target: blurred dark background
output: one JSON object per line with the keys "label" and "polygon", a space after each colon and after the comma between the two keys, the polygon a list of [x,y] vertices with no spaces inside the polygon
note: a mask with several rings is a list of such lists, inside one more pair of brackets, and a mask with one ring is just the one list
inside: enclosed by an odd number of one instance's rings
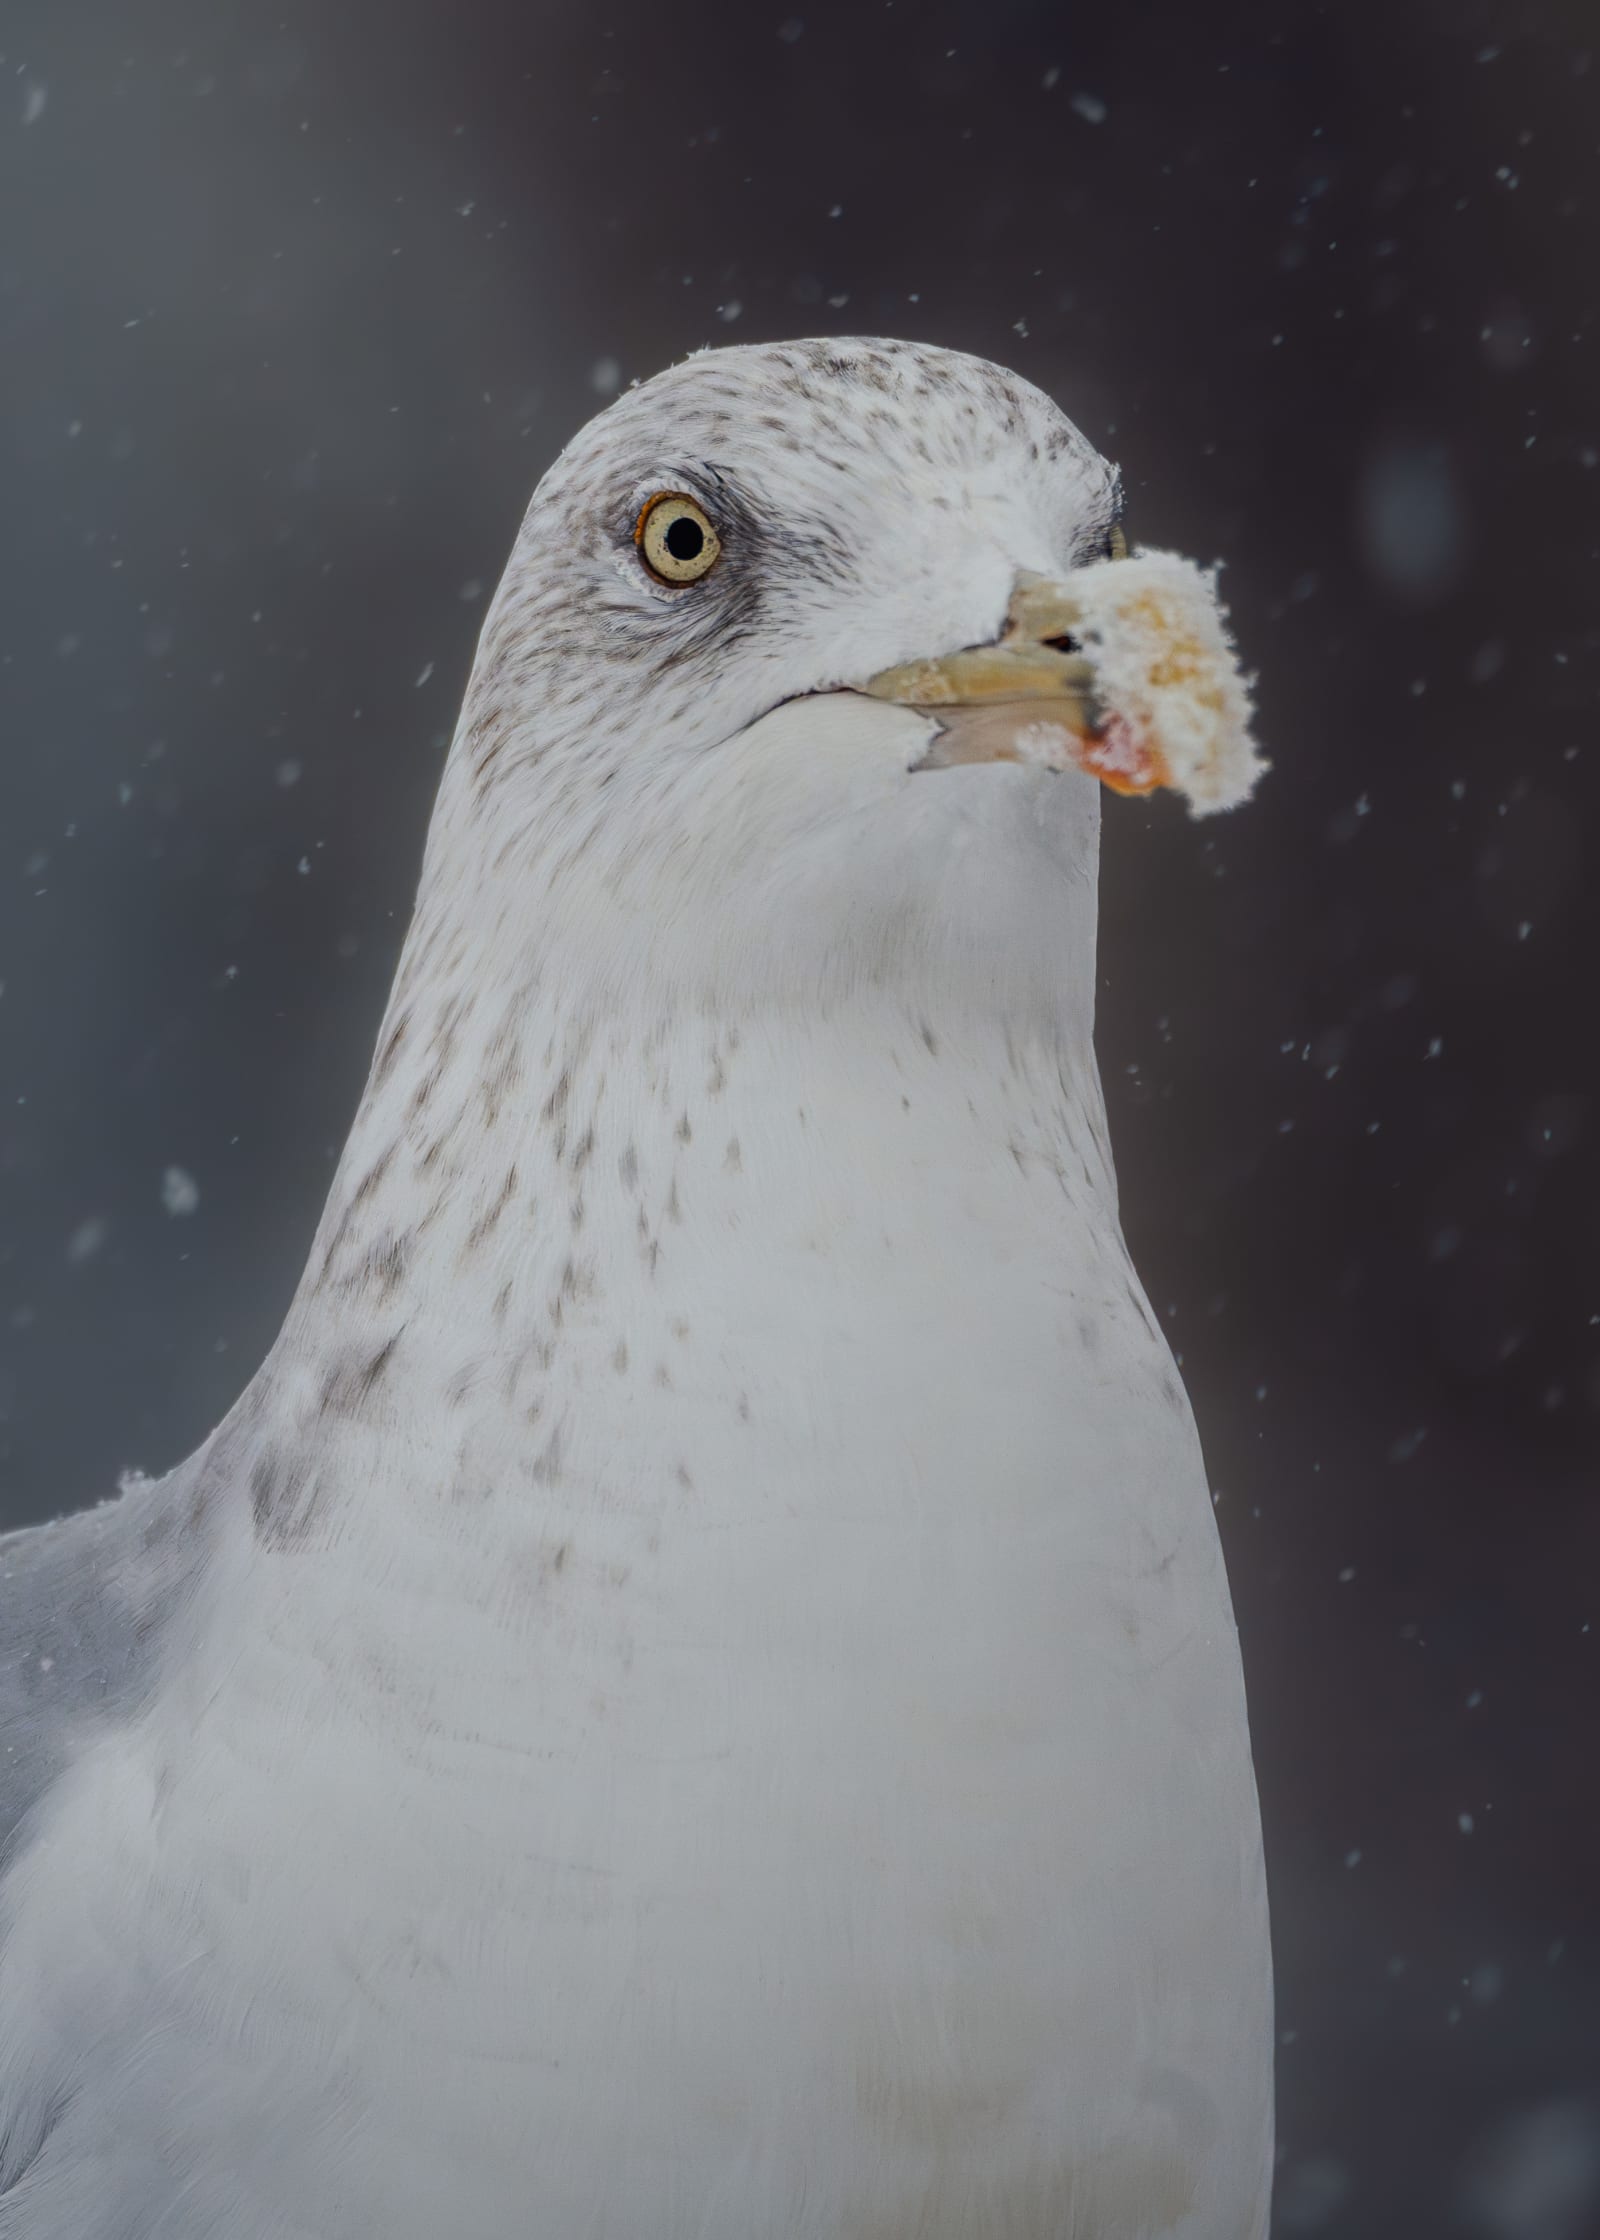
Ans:
{"label": "blurred dark background", "polygon": [[0,36],[0,1522],[22,1523],[105,1495],[123,1465],[169,1466],[219,1419],[270,1343],[360,1086],[409,905],[431,797],[485,603],[537,474],[617,387],[699,344],[828,331],[914,335],[982,352],[1044,384],[1126,469],[1134,537],[1221,557],[1276,770],[1248,813],[1200,827],[1166,804],[1107,810],[1101,1040],[1131,1245],[1182,1360],[1204,1431],[1243,1629],[1273,1879],[1281,1993],[1279,2230],[1377,2240],[1455,2233],[1556,2240],[1600,2234],[1600,1815],[1595,1780],[1600,1619],[1600,1192],[1596,1170],[1594,836],[1600,608],[1600,21],[1590,0],[1312,5],[1176,0],[1093,11],[1052,0],[708,0],[11,4]]}

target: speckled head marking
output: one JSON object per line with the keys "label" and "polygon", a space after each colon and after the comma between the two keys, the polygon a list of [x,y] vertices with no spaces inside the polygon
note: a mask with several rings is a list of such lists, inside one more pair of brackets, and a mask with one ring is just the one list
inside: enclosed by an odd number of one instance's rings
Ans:
{"label": "speckled head marking", "polygon": [[[1117,475],[1045,395],[1011,373],[966,355],[898,341],[826,340],[704,352],[624,395],[574,438],[537,487],[486,623],[441,796],[408,967],[435,972],[449,937],[431,904],[449,883],[470,883],[482,914],[499,887],[510,916],[527,915],[522,963],[555,960],[612,990],[654,975],[696,1001],[739,980],[751,955],[789,959],[808,996],[831,974],[890,976],[925,952],[910,919],[944,924],[966,949],[1007,916],[999,880],[958,899],[947,875],[951,854],[991,826],[1001,859],[1052,853],[1055,879],[1093,850],[1093,789],[1024,787],[992,771],[935,786],[907,779],[929,726],[904,711],[863,710],[855,689],[888,665],[995,635],[1020,570],[1055,574],[1107,552],[1118,505]],[[643,560],[638,528],[653,499],[671,492],[703,512],[718,540],[716,563],[692,581],[665,582]]]}
{"label": "speckled head marking", "polygon": [[[785,697],[858,681],[882,665],[886,643],[926,646],[946,619],[955,585],[1006,533],[1006,515],[1023,513],[1054,567],[1072,566],[1104,548],[1118,509],[1118,478],[1048,397],[1017,377],[978,359],[917,344],[859,340],[804,342],[702,353],[623,396],[571,442],[536,490],[486,629],[473,685],[472,778],[485,787],[504,781],[508,765],[548,751],[554,726],[526,722],[526,687],[536,680],[549,717],[569,708],[688,726],[697,745],[743,727]],[[695,596],[651,580],[636,560],[640,508],[655,494],[681,491],[708,511],[724,544],[720,565]],[[603,679],[584,672],[593,655],[610,656]]]}

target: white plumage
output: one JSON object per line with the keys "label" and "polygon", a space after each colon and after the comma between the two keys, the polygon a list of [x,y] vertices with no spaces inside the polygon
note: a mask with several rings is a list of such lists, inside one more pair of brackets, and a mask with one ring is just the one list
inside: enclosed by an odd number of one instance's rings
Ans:
{"label": "white plumage", "polygon": [[[0,1826],[15,1825],[0,1893],[0,2240],[489,2240],[1261,2240],[1271,2161],[1271,1989],[1259,1836],[1237,1641],[1191,1413],[1122,1245],[1092,1046],[1098,793],[1091,779],[1004,763],[915,771],[929,719],[847,690],[890,666],[994,637],[1019,571],[1058,576],[1102,549],[1116,497],[1112,473],[1042,395],[981,362],[909,345],[828,342],[706,354],[623,398],[576,440],[537,492],[483,635],[373,1071],[284,1333],[236,1410],[189,1463],[109,1510],[0,1543]],[[658,490],[688,491],[716,522],[723,556],[702,583],[665,587],[640,564],[633,524]]]}

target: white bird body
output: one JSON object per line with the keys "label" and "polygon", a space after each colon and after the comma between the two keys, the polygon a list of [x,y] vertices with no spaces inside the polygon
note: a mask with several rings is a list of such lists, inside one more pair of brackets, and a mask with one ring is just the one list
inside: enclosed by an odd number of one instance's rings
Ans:
{"label": "white bird body", "polygon": [[[440,877],[473,823],[470,696],[379,1058],[280,1343],[227,1424],[149,1500],[202,1555],[163,1620],[163,1651],[132,1701],[81,1739],[31,1809],[0,1903],[0,2240],[434,2240],[441,2233],[580,2240],[1261,2240],[1271,2158],[1271,1990],[1260,1845],[1238,1650],[1190,1408],[1122,1245],[1091,1042],[1098,795],[1088,779],[974,767],[904,783],[912,714],[834,693],[785,703],[741,729],[692,800],[658,787],[650,881],[716,831],[690,881],[741,910],[747,804],[833,768],[855,792],[851,833],[822,832],[817,862],[861,899],[830,920],[807,884],[778,956],[698,969],[700,935],[618,861],[579,898],[479,853],[470,883]],[[940,839],[897,874],[908,821]]]}

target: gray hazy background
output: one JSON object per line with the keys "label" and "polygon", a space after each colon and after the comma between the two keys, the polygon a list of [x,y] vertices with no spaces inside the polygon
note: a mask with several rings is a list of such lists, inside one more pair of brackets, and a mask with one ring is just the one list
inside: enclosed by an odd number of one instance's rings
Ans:
{"label": "gray hazy background", "polygon": [[1281,2234],[1581,2240],[1600,2232],[1600,1818],[1594,1778],[1600,1621],[1600,1198],[1596,1170],[1594,822],[1600,653],[1600,22],[1590,0],[1063,5],[1060,0],[698,0],[7,2],[0,28],[0,1521],[18,1524],[103,1497],[124,1465],[169,1466],[222,1416],[275,1334],[356,1099],[407,914],[432,793],[483,611],[532,483],[572,430],[622,384],[699,344],[828,331],[911,335],[984,352],[1046,386],[1126,470],[1134,537],[1221,557],[1276,769],[1247,813],[1195,827],[1172,804],[1107,806],[1101,1041],[1129,1238],[1200,1415],[1241,1617],[1272,1870],[1281,2000]]}

